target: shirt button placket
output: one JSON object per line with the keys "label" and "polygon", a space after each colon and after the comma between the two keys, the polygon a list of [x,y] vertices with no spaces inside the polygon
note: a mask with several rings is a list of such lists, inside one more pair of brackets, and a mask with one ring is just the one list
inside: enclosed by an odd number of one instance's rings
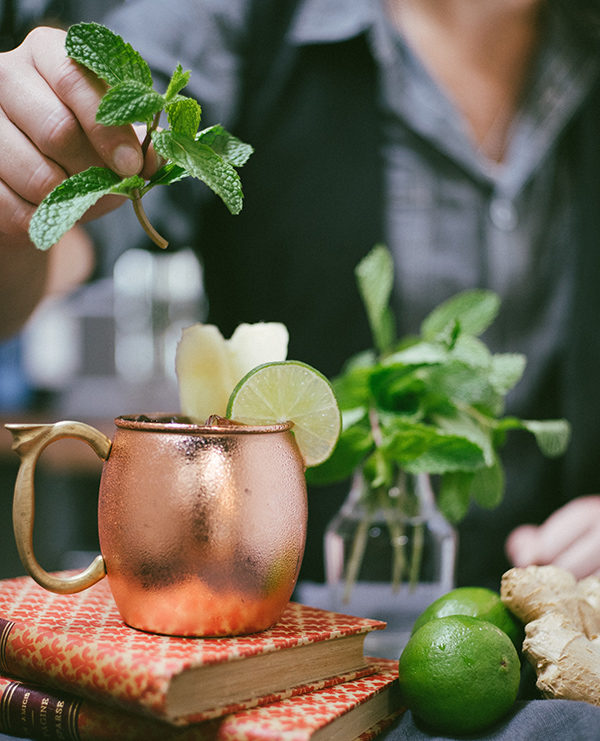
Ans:
{"label": "shirt button placket", "polygon": [[518,216],[517,211],[512,201],[507,198],[499,197],[493,197],[489,205],[489,216],[492,223],[496,228],[502,231],[511,231],[517,226],[518,220]]}
{"label": "shirt button placket", "polygon": [[518,232],[519,221],[517,208],[511,199],[500,195],[494,195],[488,203],[487,263],[487,273],[488,285],[504,299],[510,294],[513,284],[519,280],[519,271],[526,268],[525,264],[527,251],[522,249],[521,239],[522,235]]}

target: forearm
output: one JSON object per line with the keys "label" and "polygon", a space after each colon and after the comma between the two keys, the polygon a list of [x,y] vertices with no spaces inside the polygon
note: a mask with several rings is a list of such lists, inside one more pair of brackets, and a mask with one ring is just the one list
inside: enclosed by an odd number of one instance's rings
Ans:
{"label": "forearm", "polygon": [[26,235],[0,235],[0,338],[5,338],[17,332],[26,321],[45,292],[48,267],[48,254],[37,250],[30,242]]}

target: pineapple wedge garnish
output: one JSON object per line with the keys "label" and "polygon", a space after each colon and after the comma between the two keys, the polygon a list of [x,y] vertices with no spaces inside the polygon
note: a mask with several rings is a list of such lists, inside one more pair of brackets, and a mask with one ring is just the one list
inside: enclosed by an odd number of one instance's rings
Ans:
{"label": "pineapple wedge garnish", "polygon": [[228,341],[214,325],[198,323],[183,330],[176,352],[176,370],[178,381],[181,413],[198,423],[203,423],[212,415],[225,416],[229,396],[238,382],[251,370],[262,363],[285,360],[287,355],[288,333],[286,326],[276,322],[262,322],[253,324],[240,324]]}

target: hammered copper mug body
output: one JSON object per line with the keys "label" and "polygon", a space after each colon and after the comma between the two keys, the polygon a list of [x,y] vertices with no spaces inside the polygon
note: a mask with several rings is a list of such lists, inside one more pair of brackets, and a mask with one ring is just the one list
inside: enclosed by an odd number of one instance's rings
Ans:
{"label": "hammered copper mug body", "polygon": [[[33,578],[45,588],[62,593],[80,591],[107,575],[116,604],[125,622],[136,628],[169,635],[214,636],[250,633],[265,629],[277,621],[289,599],[295,585],[305,545],[307,510],[304,466],[289,424],[266,426],[205,426],[117,417],[113,443],[96,429],[76,422],[62,422],[55,425],[7,425],[14,437],[14,447],[22,459],[15,489],[13,517],[16,540],[23,563]],[[34,494],[33,475],[38,455],[50,442],[63,437],[78,437],[89,443],[104,461],[100,486],[98,516],[101,555],[82,573],[68,577],[45,572],[35,559],[32,542]]]}

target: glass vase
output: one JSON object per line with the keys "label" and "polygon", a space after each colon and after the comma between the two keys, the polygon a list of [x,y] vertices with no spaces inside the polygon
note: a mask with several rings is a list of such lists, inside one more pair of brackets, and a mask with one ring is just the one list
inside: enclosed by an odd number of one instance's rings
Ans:
{"label": "glass vase", "polygon": [[350,491],[341,509],[328,526],[325,533],[325,558],[326,578],[332,610],[387,621],[386,631],[377,631],[366,637],[365,650],[368,655],[397,659],[408,639],[415,619],[433,601],[453,588],[457,542],[456,531],[438,510],[429,476],[425,474],[413,475],[400,471],[395,485],[388,489],[373,489],[367,483],[360,472],[355,475]]}

